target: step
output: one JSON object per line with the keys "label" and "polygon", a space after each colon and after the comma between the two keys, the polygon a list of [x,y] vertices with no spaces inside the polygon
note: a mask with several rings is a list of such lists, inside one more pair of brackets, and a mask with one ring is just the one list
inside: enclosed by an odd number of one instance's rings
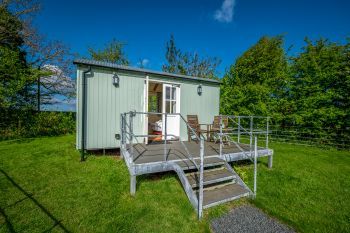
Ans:
{"label": "step", "polygon": [[237,183],[231,183],[223,185],[217,187],[208,189],[204,189],[203,194],[203,209],[211,207],[217,205],[243,197],[248,196],[250,195],[250,191]]}
{"label": "step", "polygon": [[[205,168],[206,167],[210,167],[223,165],[226,162],[218,157],[208,157],[210,158],[205,158],[203,162]],[[191,160],[184,160],[176,162],[183,170],[189,170],[194,169],[196,168],[194,164]],[[194,159],[197,165],[200,165],[200,159],[196,158],[197,159]]]}
{"label": "step", "polygon": [[[203,185],[207,185],[225,181],[232,180],[235,178],[235,174],[234,176],[226,167],[221,167],[221,168],[209,170],[204,170],[203,175],[204,175],[203,180]],[[197,188],[199,185],[199,172],[192,172],[186,174],[188,180],[192,188]]]}

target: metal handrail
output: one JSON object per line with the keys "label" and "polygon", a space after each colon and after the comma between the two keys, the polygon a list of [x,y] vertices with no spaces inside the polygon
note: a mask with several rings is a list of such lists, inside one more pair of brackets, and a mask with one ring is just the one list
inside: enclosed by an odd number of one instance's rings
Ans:
{"label": "metal handrail", "polygon": [[[269,133],[271,133],[271,131],[269,131],[269,121],[271,117],[255,116],[242,116],[226,115],[230,120],[238,126],[238,132],[236,133],[231,133],[229,134],[238,135],[238,144],[239,142],[241,133],[242,134],[248,134],[250,137],[250,148],[254,147],[253,146],[253,136],[256,135],[261,134],[265,134],[266,136],[265,146],[268,150],[268,147]],[[262,119],[266,119],[266,130],[254,130],[253,126],[254,118]],[[250,131],[249,131],[243,127],[242,126],[240,123],[240,119],[243,119],[250,119]],[[238,124],[234,119],[234,118],[238,118]],[[242,129],[243,129],[244,132],[243,133],[239,130]]]}
{"label": "metal handrail", "polygon": [[[170,113],[172,114],[164,113],[145,112],[141,112],[131,111],[123,114],[133,116],[137,114],[150,115],[176,115],[180,116],[180,117],[186,125],[189,128],[199,141],[202,140],[197,134],[194,130],[188,123],[180,113]],[[133,133],[128,132],[124,132],[129,135],[130,135],[136,139],[138,143],[139,143],[137,139],[139,137],[146,137],[165,136],[165,145],[166,147],[167,136],[176,137],[174,138],[180,139],[180,137],[172,134],[152,135],[153,134],[147,135],[137,135]],[[188,156],[187,156],[190,161],[194,164],[198,171],[200,170],[200,165],[198,165],[195,161],[193,157],[190,153],[187,147],[183,142],[184,141],[179,140],[180,143],[184,148]],[[126,120],[125,119],[125,124],[128,125],[126,122]],[[129,131],[131,127],[129,125]],[[130,140],[128,141],[133,141],[131,140]]]}
{"label": "metal handrail", "polygon": [[[231,118],[233,116],[226,116],[230,119],[235,123],[236,123],[238,127],[242,129],[248,134],[251,136],[250,147],[250,155],[252,158],[252,154],[254,156],[252,160],[252,161],[254,164],[254,169],[253,180],[254,178],[253,185],[253,198],[257,197],[256,196],[257,188],[257,167],[258,151],[257,147],[258,141],[257,136],[255,135],[253,130],[251,126],[251,131],[250,132],[248,131],[238,123],[236,122]],[[225,135],[229,135],[226,133],[222,133],[222,115],[220,115],[220,156],[222,156],[222,136]],[[246,154],[244,150],[240,147],[238,143],[234,141],[231,137],[228,137],[230,141],[234,143],[238,149],[239,148],[244,154]],[[252,141],[254,140],[254,153],[252,153]],[[267,133],[268,131],[268,122],[267,124]],[[252,124],[249,125],[253,126],[252,125]],[[249,117],[244,117],[247,118]],[[254,138],[253,137],[254,134]]]}
{"label": "metal handrail", "polygon": [[188,123],[182,115],[183,114],[177,113],[163,113],[147,112],[138,112],[134,111],[136,112],[129,112],[126,114],[134,113],[132,114],[137,114],[154,115],[165,115],[176,116],[176,115],[180,116],[180,117],[186,125],[196,137],[199,141],[200,140],[200,136],[198,136],[198,135],[195,131]]}
{"label": "metal handrail", "polygon": [[[220,156],[222,156],[222,136],[225,135],[225,136],[230,135],[235,133],[222,133],[222,117],[226,115],[221,115],[220,116],[220,135],[219,133],[220,139]],[[231,118],[236,116],[229,116],[227,115],[225,116],[237,125],[240,134],[240,128],[252,137],[252,133],[248,131],[238,123]],[[241,146],[235,141],[230,137],[225,137],[228,138],[230,142],[233,142],[240,151],[246,155],[246,151],[241,148]],[[250,157],[252,154],[252,148],[250,148]],[[231,129],[234,130],[236,129]]]}
{"label": "metal handrail", "polygon": [[[203,213],[203,200],[204,156],[204,139],[203,135],[198,135],[196,131],[192,128],[180,113],[171,113],[173,114],[165,113],[143,112],[130,111],[121,115],[122,148],[125,148],[127,138],[131,145],[130,152],[133,156],[133,142],[134,138],[139,144],[138,138],[153,137],[164,137],[164,156],[165,162],[169,162],[167,156],[167,146],[168,136],[172,137],[176,140],[178,139],[180,143],[186,151],[187,155],[185,155],[194,165],[199,174],[199,193],[197,197],[198,203],[198,217],[201,218]],[[167,134],[167,121],[164,122],[165,128],[165,134],[158,135],[150,134],[135,134],[133,131],[133,118],[136,114],[151,115],[165,115],[165,117],[178,115],[185,124],[187,128],[195,137],[199,141],[200,153],[200,164],[197,163],[188,149],[180,137],[172,134]],[[253,126],[253,118],[264,118],[269,119],[269,117],[238,116],[226,115],[233,123],[237,125],[237,129],[235,127],[229,130],[235,131],[236,130],[239,132],[227,132],[223,133],[222,117],[225,115],[220,115],[220,157],[222,157],[222,147],[223,143],[222,138],[225,135],[233,135],[237,134],[239,139],[241,134],[246,134],[250,136],[250,155],[251,159],[254,163],[254,178],[253,197],[256,197],[257,181],[257,160],[258,156],[257,143],[257,135],[266,133],[268,142],[269,125],[267,120],[267,131],[254,131]],[[249,131],[240,124],[240,118],[251,118],[250,129]],[[234,140],[228,136],[228,137],[245,155],[246,153],[240,145]],[[134,159],[129,156],[130,164],[134,163]],[[127,116],[129,117],[129,124],[127,123]],[[234,119],[238,117],[238,123]]]}
{"label": "metal handrail", "polygon": [[[188,156],[187,157],[195,166],[200,173],[199,184],[198,206],[198,217],[201,218],[203,210],[203,181],[204,177],[203,173],[204,169],[204,139],[197,135],[197,134],[194,130],[188,123],[181,114],[177,113],[174,114],[160,113],[140,112],[132,111],[127,113],[121,114],[121,119],[122,143],[126,144],[125,137],[129,134],[129,142],[131,145],[131,153],[133,156],[133,138],[137,139],[139,137],[153,137],[161,135],[138,135],[133,133],[133,126],[132,128],[133,122],[132,118],[137,114],[146,114],[165,115],[165,119],[169,115],[179,115],[180,117],[186,125],[192,132],[200,142],[200,166],[196,163],[193,157],[190,153],[187,147],[180,138],[180,137],[171,134],[167,134],[167,121],[164,122],[165,126],[165,134],[161,136],[165,136],[164,139],[164,153],[165,161],[167,161],[166,152],[166,147],[167,137],[170,136],[180,139],[179,141],[184,148]],[[126,122],[126,115],[129,115],[129,122],[130,120],[129,126]],[[127,132],[125,125],[129,127],[130,132]],[[132,158],[131,162],[133,163],[134,159]],[[121,146],[124,148],[125,145]]]}
{"label": "metal handrail", "polygon": [[[248,135],[252,135],[252,132],[247,131],[244,127],[240,126],[242,125],[238,123],[232,118],[239,117],[237,116],[227,115],[228,119],[229,119],[239,127],[239,128],[244,130]],[[241,118],[248,118],[248,116],[238,116]]]}

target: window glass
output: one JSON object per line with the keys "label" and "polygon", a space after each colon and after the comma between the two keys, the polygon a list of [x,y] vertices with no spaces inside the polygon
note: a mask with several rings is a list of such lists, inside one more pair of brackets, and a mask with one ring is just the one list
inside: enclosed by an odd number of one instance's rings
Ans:
{"label": "window glass", "polygon": [[172,100],[176,100],[176,88],[174,87],[172,87]]}
{"label": "window glass", "polygon": [[167,86],[166,89],[166,100],[170,100],[170,89],[171,91],[170,87]]}
{"label": "window glass", "polygon": [[171,107],[170,109],[171,105],[170,106],[171,102],[172,101],[166,101],[165,104],[165,109],[166,113],[171,113]]}
{"label": "window glass", "polygon": [[171,103],[172,105],[172,113],[176,113],[176,101],[172,101]]}

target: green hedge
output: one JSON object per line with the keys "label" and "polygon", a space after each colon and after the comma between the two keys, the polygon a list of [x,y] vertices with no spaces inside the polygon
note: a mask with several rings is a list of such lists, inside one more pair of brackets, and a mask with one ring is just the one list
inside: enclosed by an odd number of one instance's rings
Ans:
{"label": "green hedge", "polygon": [[75,133],[75,112],[53,112],[45,111],[41,112],[31,111],[19,111],[13,110],[11,111],[6,111],[1,114],[0,135],[0,140],[5,140],[12,139],[29,137],[48,136],[54,136]]}

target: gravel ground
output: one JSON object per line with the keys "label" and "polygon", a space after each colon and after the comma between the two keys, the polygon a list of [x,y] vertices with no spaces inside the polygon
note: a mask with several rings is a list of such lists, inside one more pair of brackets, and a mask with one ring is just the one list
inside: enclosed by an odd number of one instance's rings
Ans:
{"label": "gravel ground", "polygon": [[296,232],[287,226],[270,217],[257,208],[249,205],[245,205],[236,208],[231,211],[227,214],[219,218],[213,220],[211,223],[212,230],[216,233],[250,233],[254,232],[265,233],[284,233]]}

